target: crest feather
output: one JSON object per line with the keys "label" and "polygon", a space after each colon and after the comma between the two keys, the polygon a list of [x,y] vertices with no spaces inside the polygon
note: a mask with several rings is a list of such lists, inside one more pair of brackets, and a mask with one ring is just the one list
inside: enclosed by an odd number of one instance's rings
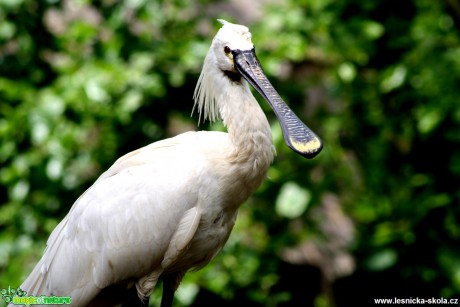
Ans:
{"label": "crest feather", "polygon": [[218,87],[215,86],[215,81],[211,79],[213,74],[212,73],[212,63],[210,63],[211,51],[207,53],[204,63],[203,68],[200,75],[197,85],[194,92],[194,105],[192,111],[192,115],[197,107],[199,115],[199,119],[198,124],[200,124],[202,119],[204,121],[207,119],[213,122],[221,119],[218,104],[216,98],[218,95]]}
{"label": "crest feather", "polygon": [[223,25],[228,25],[232,23],[225,21],[227,20],[221,19],[217,19],[217,21]]}
{"label": "crest feather", "polygon": [[222,119],[220,106],[219,104],[223,94],[222,91],[227,87],[228,77],[224,76],[223,72],[217,65],[215,52],[217,52],[215,46],[220,46],[224,41],[228,44],[233,44],[237,49],[248,50],[252,48],[251,35],[247,27],[230,23],[222,19],[217,19],[223,26],[216,35],[204,61],[204,64],[193,96],[194,100],[194,105],[192,115],[196,107],[199,114],[199,119],[198,124],[207,119],[212,122]]}

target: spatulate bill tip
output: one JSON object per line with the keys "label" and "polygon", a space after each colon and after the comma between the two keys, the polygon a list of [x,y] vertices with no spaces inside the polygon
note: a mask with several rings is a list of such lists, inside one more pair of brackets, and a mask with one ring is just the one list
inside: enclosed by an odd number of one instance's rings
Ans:
{"label": "spatulate bill tip", "polygon": [[322,142],[317,136],[306,141],[300,141],[293,138],[289,138],[287,141],[288,146],[294,151],[300,155],[306,158],[311,159],[318,155],[321,151],[323,146]]}

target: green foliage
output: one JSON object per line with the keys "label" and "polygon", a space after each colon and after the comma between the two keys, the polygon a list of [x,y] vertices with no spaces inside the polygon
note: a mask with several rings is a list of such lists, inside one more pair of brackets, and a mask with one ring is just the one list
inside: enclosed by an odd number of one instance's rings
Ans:
{"label": "green foliage", "polygon": [[[242,207],[233,233],[220,255],[205,269],[187,275],[176,297],[178,305],[199,305],[203,300],[269,306],[295,305],[352,306],[360,300],[368,306],[374,297],[453,297],[460,292],[459,211],[460,149],[460,34],[460,11],[455,1],[352,1],[290,0],[261,5],[262,15],[241,12],[234,3],[234,10],[221,11],[222,4],[212,2],[164,1],[54,1],[8,0],[0,2],[0,287],[17,288],[41,256],[48,236],[83,191],[121,155],[152,142],[196,127],[197,117],[190,118],[193,91],[205,55],[218,25],[216,17],[238,22],[240,14],[248,20],[260,61],[275,87],[296,112],[324,141],[324,150],[315,160],[307,161],[291,152],[283,142],[280,129],[266,103],[259,100],[271,121],[278,155],[269,172],[269,178],[252,198]],[[158,302],[158,288],[151,302]]]}

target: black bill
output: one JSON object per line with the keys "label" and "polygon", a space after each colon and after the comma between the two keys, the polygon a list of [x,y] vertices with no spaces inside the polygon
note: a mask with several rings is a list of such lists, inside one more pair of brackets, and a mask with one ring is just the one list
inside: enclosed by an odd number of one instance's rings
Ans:
{"label": "black bill", "polygon": [[254,49],[246,51],[236,50],[232,50],[235,68],[265,99],[270,105],[277,117],[280,123],[286,144],[293,150],[304,157],[309,158],[315,157],[322,150],[322,142],[318,136],[302,122],[286,104],[282,99],[266,77],[256,56]]}

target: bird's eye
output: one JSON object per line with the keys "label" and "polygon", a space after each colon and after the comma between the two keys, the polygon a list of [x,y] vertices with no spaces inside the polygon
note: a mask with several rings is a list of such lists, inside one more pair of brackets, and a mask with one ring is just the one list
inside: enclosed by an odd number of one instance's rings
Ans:
{"label": "bird's eye", "polygon": [[224,51],[227,55],[228,54],[231,52],[231,49],[227,46],[224,47]]}

